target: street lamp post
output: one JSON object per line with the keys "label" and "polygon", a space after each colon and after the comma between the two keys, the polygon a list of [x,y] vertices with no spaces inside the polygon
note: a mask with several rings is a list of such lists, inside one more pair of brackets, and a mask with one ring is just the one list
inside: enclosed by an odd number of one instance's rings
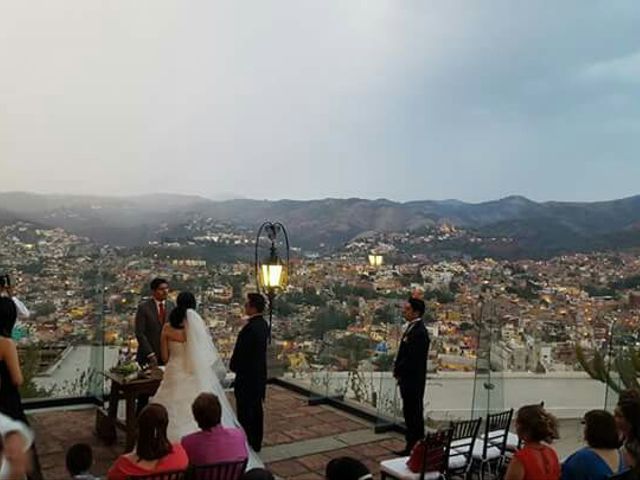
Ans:
{"label": "street lamp post", "polygon": [[[260,227],[257,234],[255,246],[255,267],[256,285],[259,292],[267,296],[268,302],[269,328],[269,342],[271,342],[273,307],[277,292],[287,284],[289,272],[290,245],[287,231],[282,223],[266,221]],[[259,256],[260,239],[265,234],[270,242],[269,254],[266,258],[261,260]],[[286,251],[284,259],[278,255],[277,240],[281,234],[283,238]]]}

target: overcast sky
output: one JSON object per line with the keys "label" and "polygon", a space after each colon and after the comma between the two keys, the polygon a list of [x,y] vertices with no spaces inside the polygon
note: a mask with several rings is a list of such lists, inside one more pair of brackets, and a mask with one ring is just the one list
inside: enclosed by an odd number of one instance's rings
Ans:
{"label": "overcast sky", "polygon": [[518,193],[537,200],[596,200],[640,194],[640,1],[546,1],[260,0],[250,1],[178,0],[3,0],[0,4],[0,190],[70,193],[126,194],[162,192],[189,193],[215,198],[230,196],[265,198],[384,197],[398,200],[455,198],[476,202]]}

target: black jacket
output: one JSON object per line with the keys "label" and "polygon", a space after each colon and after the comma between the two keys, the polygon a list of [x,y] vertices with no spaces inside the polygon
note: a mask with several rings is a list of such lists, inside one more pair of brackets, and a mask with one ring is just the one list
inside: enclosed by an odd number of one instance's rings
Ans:
{"label": "black jacket", "polygon": [[394,367],[394,375],[400,384],[405,384],[410,383],[416,385],[423,385],[426,380],[427,362],[430,339],[424,321],[420,321],[413,325],[409,326],[402,338]]}
{"label": "black jacket", "polygon": [[265,396],[267,373],[267,358],[268,325],[263,316],[255,316],[243,327],[238,336],[229,365],[231,371],[235,372],[236,376],[234,387],[237,392]]}
{"label": "black jacket", "polygon": [[[160,345],[160,338],[163,325],[158,318],[158,312],[156,304],[153,298],[139,304],[135,319],[135,332],[138,343],[137,360],[139,364],[143,365],[148,363],[148,355],[152,353],[156,354],[157,361],[162,364]],[[175,305],[171,301],[165,300],[165,323],[169,321],[169,316]]]}

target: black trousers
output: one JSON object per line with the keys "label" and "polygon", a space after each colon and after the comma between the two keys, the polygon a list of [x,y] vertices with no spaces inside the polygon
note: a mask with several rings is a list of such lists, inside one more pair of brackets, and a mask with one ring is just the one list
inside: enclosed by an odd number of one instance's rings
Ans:
{"label": "black trousers", "polygon": [[424,378],[422,382],[418,381],[414,383],[410,381],[399,382],[400,393],[403,401],[403,412],[406,428],[405,439],[406,437],[406,449],[409,450],[420,440],[424,438],[425,434],[424,421],[424,395],[425,389]]}
{"label": "black trousers", "polygon": [[234,391],[236,402],[237,417],[245,432],[249,444],[255,452],[260,452],[263,439],[263,421],[264,416],[263,411],[263,396],[261,393],[251,392],[236,389]]}

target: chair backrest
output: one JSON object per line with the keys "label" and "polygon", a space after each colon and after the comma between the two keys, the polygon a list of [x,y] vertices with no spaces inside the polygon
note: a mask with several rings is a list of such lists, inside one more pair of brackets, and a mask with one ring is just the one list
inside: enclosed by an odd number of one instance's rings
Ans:
{"label": "chair backrest", "polygon": [[441,430],[427,434],[423,442],[424,445],[422,467],[419,479],[424,480],[424,477],[427,472],[437,472],[444,474],[448,468],[448,460],[453,430],[450,428],[445,430]]}
{"label": "chair backrest", "polygon": [[170,471],[160,472],[142,476],[131,476],[127,477],[127,480],[184,480],[187,478],[185,470],[176,470]]}
{"label": "chair backrest", "polygon": [[451,422],[450,427],[452,430],[452,446],[455,446],[455,450],[451,453],[450,457],[464,456],[468,462],[471,458],[474,445],[482,422],[482,418],[478,418],[474,420]]}
{"label": "chair backrest", "polygon": [[487,415],[485,425],[485,431],[483,449],[483,458],[487,458],[487,452],[488,448],[493,447],[499,448],[501,455],[504,455],[506,447],[508,433],[513,415],[513,409],[511,409],[506,411],[494,414]]}
{"label": "chair backrest", "polygon": [[190,477],[191,480],[238,480],[244,472],[248,462],[246,458],[245,460],[234,462],[226,462],[192,467]]}

